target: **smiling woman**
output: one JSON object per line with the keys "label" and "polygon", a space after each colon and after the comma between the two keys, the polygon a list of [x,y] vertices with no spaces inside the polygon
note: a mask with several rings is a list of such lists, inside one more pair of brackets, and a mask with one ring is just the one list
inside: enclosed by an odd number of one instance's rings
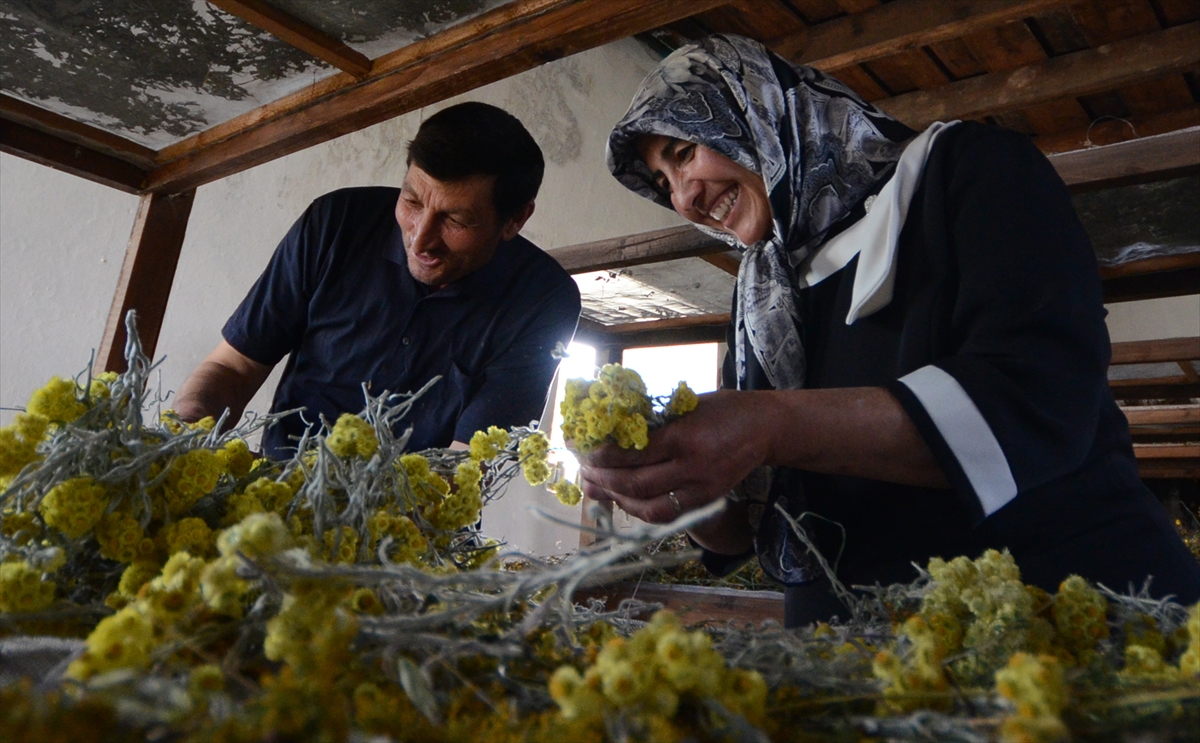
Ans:
{"label": "smiling woman", "polygon": [[642,136],[637,143],[637,149],[652,174],[654,182],[678,213],[694,223],[732,235],[744,246],[754,245],[769,236],[772,230],[772,216],[765,185],[761,176],[703,145],[659,135]]}
{"label": "smiling woman", "polygon": [[[909,582],[931,557],[977,556],[989,549],[1010,549],[1026,581],[1051,591],[1072,572],[1110,586],[1140,585],[1152,574],[1154,596],[1172,593],[1190,603],[1200,597],[1200,568],[1176,535],[1160,505],[1138,479],[1128,429],[1104,376],[1110,350],[1094,254],[1053,167],[1024,136],[977,124],[949,122],[915,133],[818,70],[792,65],[750,39],[720,34],[679,49],[648,76],[609,138],[609,169],[624,186],[682,216],[742,252],[722,390],[703,396],[694,412],[653,432],[642,451],[601,448],[586,455],[581,474],[588,497],[614,500],[628,513],[653,522],[727,499],[725,511],[689,530],[713,570],[725,571],[756,552],[765,572],[787,585],[785,622],[796,625],[848,612],[809,550],[809,543],[836,564],[836,579],[847,586]],[[802,520],[808,537],[799,540],[790,520]]]}

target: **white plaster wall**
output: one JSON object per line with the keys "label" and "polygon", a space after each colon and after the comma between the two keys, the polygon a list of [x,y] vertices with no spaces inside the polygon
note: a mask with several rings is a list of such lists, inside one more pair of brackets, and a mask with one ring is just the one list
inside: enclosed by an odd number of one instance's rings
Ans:
{"label": "white plaster wall", "polygon": [[6,154],[0,154],[0,409],[0,425],[10,423],[16,408],[23,408],[31,392],[53,376],[72,376],[86,370],[92,350],[100,343],[139,199],[134,196]]}

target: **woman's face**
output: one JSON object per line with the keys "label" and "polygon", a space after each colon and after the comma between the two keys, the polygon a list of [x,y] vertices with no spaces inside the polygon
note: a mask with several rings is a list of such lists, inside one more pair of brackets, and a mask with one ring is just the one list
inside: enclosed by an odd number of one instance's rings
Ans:
{"label": "woman's face", "polygon": [[734,235],[743,245],[750,246],[770,235],[773,227],[771,209],[764,182],[759,175],[724,156],[704,146],[660,135],[645,135],[638,140],[638,152],[651,171],[657,186],[668,194],[675,211],[691,222]]}

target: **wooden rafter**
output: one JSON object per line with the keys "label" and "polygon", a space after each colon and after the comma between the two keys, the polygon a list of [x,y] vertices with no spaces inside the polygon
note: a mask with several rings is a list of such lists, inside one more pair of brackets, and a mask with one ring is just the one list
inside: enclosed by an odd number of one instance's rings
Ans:
{"label": "wooden rafter", "polygon": [[1072,131],[1064,131],[1049,135],[1039,135],[1034,139],[1039,148],[1047,154],[1067,152],[1134,140],[1143,137],[1164,134],[1200,126],[1200,105],[1191,105],[1183,108],[1146,116],[1134,116],[1118,119],[1102,119]]}
{"label": "wooden rafter", "polygon": [[[474,33],[458,32],[442,47],[425,47],[427,54],[414,57],[411,51],[402,50],[404,62],[377,60],[370,76],[360,82],[345,79],[314,88],[241,122],[246,126],[229,132],[223,140],[214,131],[193,139],[185,146],[164,150],[164,159],[177,155],[149,175],[148,190],[169,192],[192,188],[270,160],[368,126],[552,61],[725,4],[728,0],[560,0],[556,2],[534,1],[530,13],[505,24],[492,18],[468,24]],[[527,4],[502,8],[508,18]]]}
{"label": "wooden rafter", "polygon": [[669,228],[569,246],[548,251],[567,271],[573,274],[610,269],[723,252],[729,249],[728,245],[706,235],[689,225]]}
{"label": "wooden rafter", "polygon": [[577,334],[577,339],[600,346],[622,348],[645,347],[723,341],[730,318],[729,312],[638,321],[613,325],[606,325],[582,319]]}
{"label": "wooden rafter", "polygon": [[742,34],[759,40],[772,47],[777,38],[790,38],[805,31],[805,24],[794,10],[783,0],[732,0],[731,4],[697,15],[696,19],[712,29],[719,29],[723,32]]}
{"label": "wooden rafter", "polygon": [[1200,169],[1200,125],[1164,134],[1145,137],[1115,144],[1050,155],[1049,159],[1068,186],[1093,188],[1149,178],[1158,179]]}
{"label": "wooden rafter", "polygon": [[786,58],[824,70],[833,70],[958,37],[977,31],[1035,15],[1064,4],[1067,0],[897,0],[860,13],[856,13],[810,27],[806,32],[776,40],[771,47]]}
{"label": "wooden rafter", "polygon": [[275,36],[286,43],[316,57],[357,78],[363,77],[370,73],[372,64],[370,59],[333,37],[262,0],[208,0],[209,3]]}
{"label": "wooden rafter", "polygon": [[1112,343],[1112,357],[1110,363],[1114,365],[1177,362],[1200,360],[1200,337],[1178,337],[1172,338]]}
{"label": "wooden rafter", "polygon": [[1041,63],[958,81],[930,90],[921,90],[875,102],[878,107],[912,127],[920,129],[935,121],[976,118],[1019,109],[1066,97],[1083,95],[1113,89],[1172,72],[1181,71],[1200,64],[1200,21],[1187,24],[1051,59]]}
{"label": "wooden rafter", "polygon": [[0,118],[0,151],[27,159],[128,193],[137,193],[145,183],[148,171],[123,159],[71,141],[64,136],[54,134],[5,118]]}
{"label": "wooden rafter", "polygon": [[727,252],[721,253],[713,253],[700,256],[703,260],[731,275],[737,276],[740,271],[740,259]]}
{"label": "wooden rafter", "polygon": [[12,96],[0,93],[0,118],[24,125],[96,152],[123,160],[144,170],[153,168],[156,152],[151,149],[97,127],[82,123]]}
{"label": "wooden rafter", "polygon": [[[502,32],[508,28],[517,28],[546,12],[573,0],[515,0],[500,7],[375,59],[369,79],[381,78],[413,66],[423,58],[460,49],[492,33]],[[278,118],[296,114],[307,107],[345,92],[360,82],[348,74],[335,74],[296,92],[179,141],[160,150],[156,159],[159,165],[170,163],[226,140],[238,137],[255,128]]]}

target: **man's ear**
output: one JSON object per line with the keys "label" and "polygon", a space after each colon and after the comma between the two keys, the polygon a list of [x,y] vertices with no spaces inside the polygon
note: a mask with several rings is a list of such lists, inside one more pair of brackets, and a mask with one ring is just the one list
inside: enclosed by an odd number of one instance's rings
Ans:
{"label": "man's ear", "polygon": [[502,228],[501,237],[502,241],[507,241],[516,237],[535,210],[535,201],[531,200],[515,215],[506,222]]}

